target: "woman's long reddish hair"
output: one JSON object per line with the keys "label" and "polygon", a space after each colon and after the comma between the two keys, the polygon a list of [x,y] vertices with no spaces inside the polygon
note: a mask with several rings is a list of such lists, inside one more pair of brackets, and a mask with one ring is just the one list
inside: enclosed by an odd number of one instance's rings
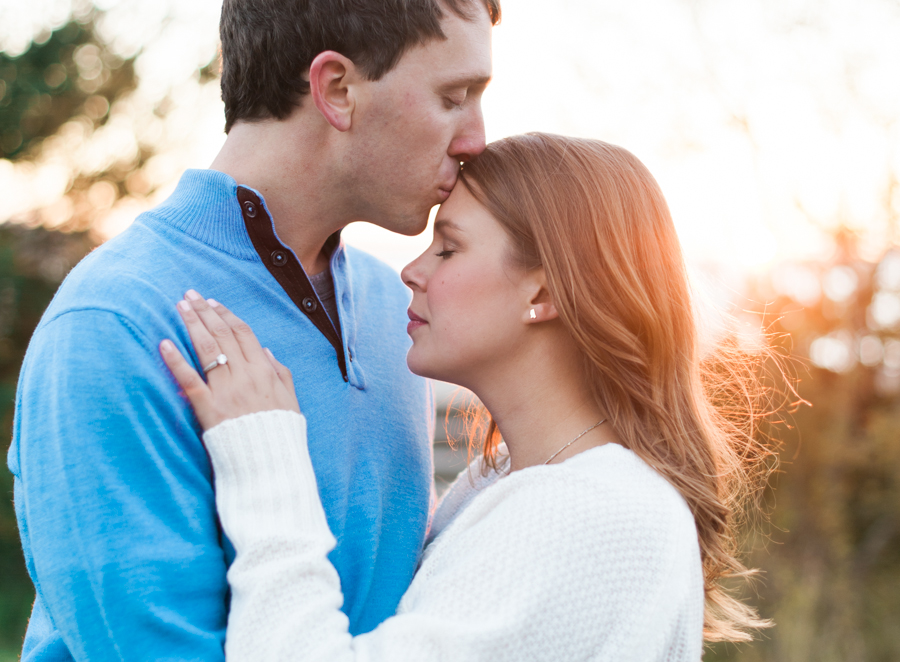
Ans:
{"label": "woman's long reddish hair", "polygon": [[[560,319],[583,354],[586,383],[623,444],[637,454],[679,490],[695,517],[704,571],[706,603],[704,635],[707,640],[747,641],[752,629],[769,626],[752,608],[734,598],[721,585],[722,578],[751,575],[737,557],[736,531],[749,500],[758,495],[771,468],[772,451],[756,439],[757,399],[750,365],[734,352],[718,355],[712,364],[700,358],[689,284],[676,232],[660,187],[644,165],[627,150],[599,141],[535,133],[498,140],[462,169],[461,181],[510,234],[514,261],[527,269],[543,267]],[[499,434],[493,421],[489,421],[482,449],[488,465],[493,466]]]}

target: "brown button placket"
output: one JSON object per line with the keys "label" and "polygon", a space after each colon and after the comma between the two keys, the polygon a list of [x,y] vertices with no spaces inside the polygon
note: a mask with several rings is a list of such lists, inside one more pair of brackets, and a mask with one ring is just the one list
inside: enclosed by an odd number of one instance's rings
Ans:
{"label": "brown button placket", "polygon": [[237,194],[248,235],[261,259],[269,271],[296,305],[310,320],[334,347],[344,381],[348,381],[348,377],[339,320],[333,325],[318,297],[302,266],[291,251],[280,242],[275,234],[272,222],[255,193],[246,188],[238,187]]}

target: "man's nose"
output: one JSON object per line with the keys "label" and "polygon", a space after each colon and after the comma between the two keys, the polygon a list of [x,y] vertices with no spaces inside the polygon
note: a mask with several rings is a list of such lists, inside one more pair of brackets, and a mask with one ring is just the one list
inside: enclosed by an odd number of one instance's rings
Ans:
{"label": "man's nose", "polygon": [[451,143],[448,152],[453,158],[464,162],[472,159],[484,151],[486,144],[484,122],[480,103],[470,109],[465,121],[460,127],[458,134]]}

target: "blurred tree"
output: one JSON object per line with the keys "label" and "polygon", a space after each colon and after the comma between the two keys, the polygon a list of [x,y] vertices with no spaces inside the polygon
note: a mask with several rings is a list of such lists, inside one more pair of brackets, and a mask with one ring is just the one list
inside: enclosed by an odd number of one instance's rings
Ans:
{"label": "blurred tree", "polygon": [[[780,469],[770,490],[771,527],[748,561],[764,571],[758,597],[751,598],[776,625],[751,646],[713,646],[705,660],[740,662],[900,661],[900,472],[900,203],[897,152],[897,95],[880,93],[896,66],[896,51],[879,47],[877,32],[898,25],[900,3],[875,0],[849,5],[760,0],[746,4],[748,22],[767,26],[771,44],[750,43],[742,56],[766,58],[767,48],[781,39],[786,49],[769,51],[770,68],[753,69],[755,76],[745,80],[728,75],[736,53],[721,33],[711,29],[722,4],[706,0],[688,0],[707,69],[708,83],[755,158],[761,200],[768,201],[778,223],[790,224],[790,210],[777,200],[788,199],[819,236],[831,240],[832,255],[811,261],[780,264],[749,282],[745,296],[760,304],[760,323],[802,364],[798,395],[813,404],[794,413],[791,428],[774,432],[783,442]],[[821,158],[828,166],[809,178],[805,163],[781,170],[765,150],[788,145],[801,134],[828,148]],[[794,119],[777,133],[767,132],[764,107],[769,102]],[[873,141],[860,141],[853,129],[864,124]],[[847,173],[863,172],[860,164],[879,164],[856,180]],[[797,142],[790,151],[802,158],[808,151]],[[797,186],[800,181],[815,181],[817,186]],[[747,94],[740,85],[756,87]],[[854,18],[872,16],[852,25]]]}
{"label": "blurred tree", "polygon": [[755,601],[777,625],[751,647],[716,646],[707,660],[802,662],[860,661],[893,662],[900,657],[900,482],[900,249],[890,249],[874,264],[858,257],[855,234],[841,229],[835,235],[836,254],[825,262],[782,265],[752,282],[750,298],[769,303],[761,313],[763,323],[798,357],[809,357],[798,392],[813,405],[799,409],[792,417],[793,428],[776,432],[783,442],[781,470],[773,483],[771,527],[766,540],[759,540],[750,562],[765,572]]}
{"label": "blurred tree", "polygon": [[[54,292],[70,269],[103,238],[96,225],[121,202],[131,217],[159,187],[170,182],[164,168],[153,168],[153,157],[179,140],[179,133],[170,134],[165,123],[169,112],[180,107],[172,87],[142,95],[135,64],[142,51],[125,58],[103,40],[97,27],[107,17],[85,0],[72,4],[73,18],[58,28],[38,36],[21,54],[13,56],[0,50],[0,156],[31,177],[45,169],[69,178],[56,199],[31,202],[31,207],[10,218],[0,218],[0,449],[7,450],[11,439],[14,398],[18,372],[31,335]],[[0,662],[17,658],[33,598],[33,588],[24,566],[12,501],[13,477],[5,470],[0,471],[0,590]],[[215,80],[219,72],[216,58],[200,66],[193,77],[200,86]],[[148,30],[143,39],[152,41],[164,33],[168,22],[164,21]],[[176,90],[184,97],[185,87]]]}
{"label": "blurred tree", "polygon": [[[96,11],[81,21],[72,21],[49,34],[44,43],[33,43],[25,52],[14,58],[0,51],[0,157],[19,162],[40,162],[45,144],[74,122],[88,135],[106,124],[111,106],[131,93],[137,84],[132,58],[124,60],[113,54],[97,36],[94,27]],[[0,226],[0,425],[0,445],[5,451],[9,446],[18,371],[34,327],[64,276],[95,244],[86,230],[96,217],[95,209],[100,185],[111,202],[127,193],[126,181],[152,154],[143,149],[136,159],[117,162],[99,172],[73,172],[63,203],[69,211],[61,228],[68,232],[52,231],[39,227],[42,217],[35,209],[17,225]],[[12,476],[5,470],[0,473],[0,488],[6,498],[0,499],[0,653],[19,650],[33,596],[33,588],[25,570],[12,502]]]}
{"label": "blurred tree", "polygon": [[[135,62],[140,52],[128,58],[119,57],[100,37],[95,26],[103,15],[94,9],[78,20],[72,20],[49,34],[42,43],[33,43],[23,54],[12,57],[0,51],[0,158],[33,165],[33,172],[63,168],[69,179],[62,196],[15,215],[15,222],[72,232],[92,229],[123,199],[139,203],[154,193],[158,185],[166,183],[147,176],[147,165],[159,148],[154,139],[161,130],[159,125],[173,104],[167,95],[149,108],[134,97],[140,81],[135,72]],[[216,66],[213,62],[196,73],[196,78],[203,83],[215,75]]]}
{"label": "blurred tree", "polygon": [[63,124],[78,115],[89,118],[97,127],[105,122],[111,105],[135,87],[134,58],[125,61],[110,53],[98,39],[94,30],[92,13],[86,22],[72,21],[51,33],[44,43],[34,44],[21,56],[11,57],[0,51],[0,157],[8,159],[35,157],[44,139],[55,134]]}

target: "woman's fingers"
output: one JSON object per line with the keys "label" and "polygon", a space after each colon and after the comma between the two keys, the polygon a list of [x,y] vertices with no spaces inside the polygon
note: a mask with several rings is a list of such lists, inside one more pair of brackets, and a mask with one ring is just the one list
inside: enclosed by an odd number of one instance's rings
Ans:
{"label": "woman's fingers", "polygon": [[267,358],[252,328],[222,304],[212,299],[208,299],[207,303],[210,307],[229,327],[246,360],[250,363],[256,365],[267,365]]}
{"label": "woman's fingers", "polygon": [[[240,367],[243,362],[243,354],[228,325],[209,306],[195,291],[191,290],[185,296],[184,300],[179,302],[177,307],[187,328],[199,360],[202,366],[210,365],[220,354],[225,354],[228,359],[227,367],[232,368]],[[221,366],[215,370],[222,370]]]}
{"label": "woman's fingers", "polygon": [[266,356],[276,373],[279,379],[291,394],[295,392],[291,371],[277,361],[272,353],[268,348],[263,348]]}
{"label": "woman's fingers", "polygon": [[161,345],[160,350],[194,407],[197,417],[204,429],[208,429],[221,421],[247,414],[276,409],[282,409],[300,412],[289,371],[279,364],[273,365],[248,326],[223,306],[212,300],[212,305],[193,290],[189,290],[178,306],[202,366],[213,365],[220,354],[224,354],[228,360],[227,365],[215,368],[208,373],[208,383],[190,366],[171,344]]}
{"label": "woman's fingers", "polygon": [[[241,347],[247,362],[247,375],[254,375],[258,383],[257,387],[270,393],[271,397],[277,408],[299,411],[291,371],[276,360],[269,348],[262,348],[257,338],[250,327],[226,307],[215,300],[207,300],[210,307],[228,324]],[[270,390],[276,383],[282,387]]]}
{"label": "woman's fingers", "polygon": [[250,327],[226,307],[211,298],[208,302],[211,307],[230,327],[242,350],[247,361],[247,369],[255,374],[261,382],[265,383],[270,379],[271,369],[275,371],[275,376],[284,389],[276,398],[289,409],[294,409],[296,405],[295,391],[291,372],[276,360],[270,350],[261,346],[256,336]]}
{"label": "woman's fingers", "polygon": [[211,393],[209,387],[200,376],[185,359],[172,342],[167,339],[161,342],[159,347],[162,358],[172,373],[187,398],[198,415],[209,410],[211,403]]}

